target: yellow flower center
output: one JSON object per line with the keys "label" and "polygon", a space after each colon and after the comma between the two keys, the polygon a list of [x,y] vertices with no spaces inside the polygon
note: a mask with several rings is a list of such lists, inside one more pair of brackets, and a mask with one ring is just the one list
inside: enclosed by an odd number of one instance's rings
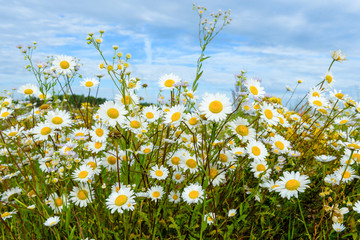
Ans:
{"label": "yellow flower center", "polygon": [[345,171],[345,174],[344,172],[343,177],[347,179],[351,177],[351,173],[349,171]]}
{"label": "yellow flower center", "polygon": [[11,137],[15,136],[17,133],[18,132],[10,132],[8,135]]}
{"label": "yellow flower center", "polygon": [[175,179],[180,180],[181,178],[181,174],[176,174],[175,177]]}
{"label": "yellow flower center", "polygon": [[190,118],[189,123],[191,125],[196,125],[198,122],[197,118],[193,117],[194,118]]}
{"label": "yellow flower center", "polygon": [[107,161],[110,165],[114,165],[116,162],[116,158],[113,156],[109,156],[108,158],[107,156]]}
{"label": "yellow flower center", "polygon": [[90,88],[91,87],[94,85],[92,81],[87,81],[85,84],[85,86]]}
{"label": "yellow flower center", "polygon": [[344,96],[344,94],[340,93],[338,93],[334,95],[339,99],[342,99]]}
{"label": "yellow flower center", "polygon": [[1,214],[1,218],[3,218],[7,217],[11,215],[9,212],[4,212],[6,213]]}
{"label": "yellow flower center", "polygon": [[279,187],[279,185],[274,185],[270,188],[273,189],[277,187]]}
{"label": "yellow flower center", "polygon": [[98,149],[102,147],[102,143],[100,142],[96,142],[94,146],[97,150]]}
{"label": "yellow flower center", "polygon": [[130,127],[137,129],[140,128],[141,125],[139,121],[134,120],[130,122]]}
{"label": "yellow flower center", "polygon": [[254,95],[258,95],[258,89],[254,86],[250,86],[250,92]]}
{"label": "yellow flower center", "polygon": [[194,97],[192,93],[189,92],[185,94],[187,95],[187,96],[192,99]]}
{"label": "yellow flower center", "polygon": [[228,157],[224,154],[220,154],[219,157],[220,157],[220,161],[224,163],[226,163],[228,161]]}
{"label": "yellow flower center", "polygon": [[276,141],[275,144],[275,146],[281,150],[283,150],[285,148],[284,144],[280,141]]}
{"label": "yellow flower center", "polygon": [[178,198],[179,197],[175,194],[172,196],[173,200],[177,200]]}
{"label": "yellow flower center", "polygon": [[24,92],[25,94],[29,95],[33,94],[33,90],[31,89],[25,89]]}
{"label": "yellow flower center", "polygon": [[192,199],[196,199],[199,195],[199,192],[195,190],[194,190],[189,193],[189,197]]}
{"label": "yellow flower center", "polygon": [[186,161],[186,165],[190,168],[192,168],[192,169],[197,167],[197,164],[195,160],[191,158]]}
{"label": "yellow flower center", "polygon": [[80,190],[77,195],[77,196],[80,200],[84,200],[87,199],[88,195],[88,192],[85,190]]}
{"label": "yellow flower center", "polygon": [[152,194],[152,195],[154,198],[158,198],[160,196],[160,192],[158,191],[154,191]]}
{"label": "yellow flower center", "polygon": [[315,105],[320,106],[318,107],[322,106],[322,102],[318,100],[316,100],[312,103]]}
{"label": "yellow flower center", "polygon": [[82,179],[86,178],[88,176],[88,172],[86,171],[81,171],[78,175],[79,178]]}
{"label": "yellow flower center", "polygon": [[333,77],[330,75],[326,75],[325,80],[326,78],[326,80],[329,84],[333,81]]}
{"label": "yellow flower center", "polygon": [[223,110],[223,106],[221,102],[217,100],[213,101],[209,104],[209,110],[213,113],[219,113]]}
{"label": "yellow flower center", "polygon": [[58,206],[56,207],[62,206],[63,202],[64,201],[60,198],[56,198],[58,199],[54,199],[56,200],[54,201],[56,206]]}
{"label": "yellow flower center", "polygon": [[288,183],[285,184],[285,188],[291,191],[294,190],[298,189],[300,187],[300,183],[299,181],[295,179],[292,179],[286,182]]}
{"label": "yellow flower center", "polygon": [[351,143],[347,145],[349,148],[359,149],[360,147],[360,146],[354,143]]}
{"label": "yellow flower center", "polygon": [[353,160],[360,161],[360,154],[358,153],[353,153],[352,158]]}
{"label": "yellow flower center", "polygon": [[235,128],[237,129],[235,129],[238,134],[242,136],[246,136],[250,133],[249,132],[248,128],[244,125],[240,125]]}
{"label": "yellow flower center", "polygon": [[316,97],[320,97],[320,94],[317,92],[313,92],[312,96]]}
{"label": "yellow flower center", "polygon": [[145,153],[147,153],[151,152],[151,149],[150,148],[146,148],[142,151]]}
{"label": "yellow flower center", "polygon": [[171,79],[167,79],[164,83],[165,87],[169,87],[167,88],[173,87],[173,85],[175,82],[175,81]]}
{"label": "yellow flower center", "polygon": [[9,116],[9,112],[3,112],[1,115],[1,117],[5,117],[4,118],[8,116]]}
{"label": "yellow flower center", "polygon": [[171,118],[172,122],[178,121],[180,119],[181,115],[181,113],[179,112],[174,112],[176,113],[172,114]]}
{"label": "yellow flower center", "polygon": [[180,158],[176,156],[174,156],[171,160],[172,164],[177,165],[179,165],[180,161]]}
{"label": "yellow flower center", "polygon": [[43,127],[40,132],[42,135],[47,135],[51,133],[51,128],[49,127]]}
{"label": "yellow flower center", "polygon": [[61,117],[55,116],[57,117],[52,118],[52,120],[51,120],[53,124],[58,125],[63,123],[63,119]]}
{"label": "yellow flower center", "polygon": [[146,115],[147,118],[150,119],[154,118],[154,114],[151,112],[147,112]]}
{"label": "yellow flower center", "polygon": [[163,171],[159,170],[158,169],[155,173],[155,175],[159,177],[163,176]]}
{"label": "yellow flower center", "polygon": [[257,171],[261,171],[262,172],[266,170],[266,167],[262,164],[258,164],[256,168]]}
{"label": "yellow flower center", "polygon": [[78,133],[76,133],[75,136],[79,137],[83,137],[84,135],[84,133],[80,132]]}
{"label": "yellow flower center", "polygon": [[103,129],[99,128],[95,130],[95,134],[99,137],[103,136],[104,133]]}
{"label": "yellow flower center", "polygon": [[64,60],[60,62],[60,67],[63,69],[68,69],[70,66],[69,62]]}
{"label": "yellow flower center", "polygon": [[127,202],[128,198],[126,195],[119,195],[115,200],[115,205],[117,206],[121,206],[125,204]]}
{"label": "yellow flower center", "polygon": [[108,71],[112,71],[113,70],[113,66],[112,65],[108,65],[107,68]]}
{"label": "yellow flower center", "polygon": [[259,156],[261,153],[261,149],[259,147],[255,146],[252,147],[252,152],[255,156]]}
{"label": "yellow flower center", "polygon": [[273,117],[273,112],[271,110],[267,109],[264,111],[265,116],[269,119],[272,119]]}
{"label": "yellow flower center", "polygon": [[94,171],[96,169],[97,165],[95,162],[89,162],[85,165],[90,166]]}
{"label": "yellow flower center", "polygon": [[345,120],[341,120],[340,123],[340,124],[344,124],[348,122],[348,120],[344,119]]}
{"label": "yellow flower center", "polygon": [[107,113],[108,117],[109,117],[113,119],[115,119],[119,117],[119,111],[117,109],[113,108],[109,108],[107,111]]}
{"label": "yellow flower center", "polygon": [[123,98],[121,100],[122,103],[128,105],[131,103],[131,99],[130,96],[126,95],[128,96],[126,96]]}
{"label": "yellow flower center", "polygon": [[210,178],[214,179],[218,172],[217,169],[213,168],[210,168]]}

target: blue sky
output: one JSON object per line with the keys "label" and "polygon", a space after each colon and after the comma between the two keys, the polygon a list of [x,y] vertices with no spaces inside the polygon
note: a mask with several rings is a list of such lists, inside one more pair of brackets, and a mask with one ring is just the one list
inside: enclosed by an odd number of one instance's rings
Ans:
{"label": "blue sky", "polygon": [[[103,48],[106,54],[111,54],[111,46],[116,44],[123,53],[131,53],[133,57],[130,63],[133,76],[139,77],[150,86],[150,90],[158,90],[158,80],[161,75],[168,73],[175,73],[185,80],[192,82],[195,75],[195,64],[200,52],[197,36],[198,15],[192,9],[192,1],[172,1],[166,0],[142,1],[122,1],[114,0],[94,1],[90,0],[62,1],[23,1],[3,1],[0,5],[1,34],[0,55],[0,89],[16,88],[27,82],[35,82],[34,77],[24,69],[25,62],[16,45],[21,44],[30,44],[35,40],[39,45],[34,57],[34,61],[41,61],[45,56],[63,54],[79,58],[84,65],[82,71],[85,78],[101,72],[96,68],[102,59],[93,47],[87,45],[85,39],[88,33],[104,29],[105,33]],[[209,13],[219,10],[232,10],[232,21],[211,44],[206,53],[211,56],[204,65],[205,71],[199,87],[199,94],[206,92],[221,92],[229,94],[234,84],[234,75],[246,70],[248,76],[262,79],[262,83],[268,93],[280,96],[285,92],[285,84],[294,87],[298,78],[305,82],[299,88],[298,96],[305,93],[309,88],[321,80],[331,61],[330,50],[342,49],[349,60],[342,63],[335,63],[332,69],[335,81],[335,88],[353,96],[356,100],[360,99],[360,85],[358,69],[360,69],[360,33],[359,29],[360,15],[360,1],[307,1],[291,1],[279,0],[275,1],[210,0],[193,2],[198,5],[206,6]],[[100,97],[111,96],[115,93],[112,83],[108,78],[104,78],[100,92]],[[73,88],[79,93],[85,93],[76,81]]]}

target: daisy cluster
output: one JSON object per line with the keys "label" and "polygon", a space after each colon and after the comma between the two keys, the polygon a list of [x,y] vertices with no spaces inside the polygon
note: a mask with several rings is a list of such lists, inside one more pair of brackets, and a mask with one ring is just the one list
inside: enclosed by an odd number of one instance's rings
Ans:
{"label": "daisy cluster", "polygon": [[[49,75],[59,84],[51,85],[40,81],[39,85],[25,84],[18,89],[28,100],[20,101],[8,96],[0,98],[1,139],[0,160],[1,218],[6,222],[20,211],[32,211],[42,217],[43,225],[50,227],[60,227],[69,221],[88,221],[80,218],[84,211],[90,211],[112,224],[121,218],[134,223],[152,219],[143,230],[151,233],[155,219],[169,217],[174,221],[176,212],[189,214],[186,221],[195,209],[200,209],[197,217],[207,225],[225,226],[238,217],[237,212],[243,201],[251,202],[253,209],[276,202],[272,207],[281,212],[282,206],[301,204],[300,199],[316,211],[324,211],[324,218],[329,218],[335,232],[344,231],[349,212],[360,213],[360,201],[354,185],[357,180],[360,160],[359,122],[360,116],[360,103],[332,88],[333,76],[328,70],[319,84],[312,88],[297,107],[290,109],[283,105],[281,99],[267,95],[259,79],[247,78],[244,71],[238,79],[239,92],[232,100],[222,93],[197,95],[196,89],[174,74],[166,74],[160,77],[158,83],[161,90],[158,103],[144,104],[138,90],[146,87],[139,78],[132,77],[129,70],[131,55],[118,52],[118,46],[114,46],[114,60],[101,62],[98,69],[111,76],[119,93],[113,100],[108,100],[99,106],[88,103],[82,107],[74,106],[65,101],[57,101],[55,95],[46,90],[50,85],[54,93],[56,87],[71,89],[71,79],[76,77],[79,65],[75,58],[67,56],[55,56],[47,66],[32,66],[45,77]],[[100,85],[100,78],[84,78],[80,83],[83,88],[96,92]],[[86,40],[100,51],[103,30],[98,37],[91,32]],[[333,62],[344,60],[344,55],[337,51],[332,53]],[[68,217],[70,212],[74,213],[74,217]],[[346,206],[341,206],[346,199]]]}

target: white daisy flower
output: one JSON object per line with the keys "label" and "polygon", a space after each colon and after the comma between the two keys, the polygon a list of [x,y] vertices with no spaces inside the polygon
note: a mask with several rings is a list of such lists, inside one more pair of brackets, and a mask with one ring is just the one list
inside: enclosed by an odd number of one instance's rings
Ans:
{"label": "white daisy flower", "polygon": [[276,184],[280,186],[278,187],[274,190],[280,193],[280,194],[283,198],[287,198],[289,199],[294,196],[298,199],[298,192],[304,192],[310,182],[310,181],[306,175],[301,175],[299,174],[301,173],[292,171],[291,173],[287,171],[283,173],[283,174],[276,183]]}
{"label": "white daisy flower", "polygon": [[61,129],[61,128],[70,126],[71,124],[72,123],[70,114],[64,110],[55,109],[54,111],[49,111],[47,115],[46,116],[46,123],[48,123],[52,128],[57,129]]}
{"label": "white daisy flower", "polygon": [[347,228],[341,223],[333,223],[332,225],[333,229],[337,232],[341,232],[345,230]]}
{"label": "white daisy flower", "polygon": [[9,116],[15,111],[10,109],[4,108],[2,108],[0,112],[0,119],[5,119],[9,117]]}
{"label": "white daisy flower", "polygon": [[279,121],[278,116],[279,115],[277,111],[275,110],[273,106],[267,103],[264,103],[261,107],[261,118],[269,125],[277,125],[278,121]]}
{"label": "white daisy flower", "polygon": [[102,162],[99,162],[101,161],[95,158],[91,157],[87,159],[83,162],[83,165],[90,166],[94,172],[95,176],[96,175],[100,174],[101,170],[100,166],[102,165]]}
{"label": "white daisy flower", "polygon": [[99,81],[97,79],[93,78],[84,78],[84,80],[80,82],[80,85],[90,89],[93,88],[95,88],[99,83]]}
{"label": "white daisy flower", "polygon": [[162,180],[166,179],[167,175],[168,177],[169,171],[169,170],[163,166],[158,167],[156,164],[155,166],[151,168],[150,174],[150,178],[151,177],[155,179]]}
{"label": "white daisy flower", "polygon": [[184,115],[185,107],[181,105],[177,105],[171,108],[170,108],[168,112],[167,111],[165,115],[165,119],[164,123],[169,124],[174,126],[178,126],[183,119]]}
{"label": "white daisy flower", "polygon": [[80,167],[73,172],[72,176],[74,180],[83,183],[85,183],[92,179],[92,178],[94,175],[94,171],[91,166],[85,165],[81,165]]}
{"label": "white daisy flower", "polygon": [[206,213],[204,217],[204,221],[206,221],[208,225],[210,225],[214,223],[215,217],[215,213],[211,212],[207,214]]}
{"label": "white daisy flower", "polygon": [[184,181],[185,178],[181,171],[174,171],[172,179],[177,183],[182,183],[180,182]]}
{"label": "white daisy flower", "polygon": [[54,213],[61,213],[63,209],[64,206],[68,206],[69,204],[67,197],[65,194],[62,194],[60,198],[57,193],[53,193],[51,194],[50,194],[46,201],[46,205],[47,203],[54,211]]}
{"label": "white daisy flower", "polygon": [[254,140],[253,140],[249,142],[246,148],[246,150],[250,157],[254,159],[255,160],[264,160],[268,154],[268,152],[264,144],[258,141]]}
{"label": "white daisy flower", "polygon": [[189,205],[193,203],[198,204],[196,203],[202,202],[204,196],[204,192],[201,186],[197,183],[193,184],[191,184],[185,188],[182,194],[182,199],[189,204]]}
{"label": "white daisy flower", "polygon": [[256,135],[256,131],[252,128],[248,127],[249,123],[248,123],[247,119],[246,119],[239,117],[229,123],[229,125],[233,133],[236,134],[240,141],[244,141],[245,142],[250,140],[255,139]]}
{"label": "white daisy flower", "polygon": [[90,135],[92,140],[98,142],[105,142],[108,136],[109,132],[108,128],[104,125],[99,123],[96,123],[92,128],[90,132]]}
{"label": "white daisy flower", "polygon": [[357,212],[358,213],[360,213],[360,201],[358,201],[354,203],[354,205],[353,210]]}
{"label": "white daisy flower", "polygon": [[39,91],[38,87],[36,85],[32,84],[28,84],[30,83],[23,85],[19,87],[18,92],[19,93],[24,94],[28,96],[32,96],[36,95]]}
{"label": "white daisy flower", "polygon": [[76,65],[75,59],[72,57],[63,55],[59,55],[58,57],[57,55],[52,63],[52,69],[54,69],[55,70],[57,74],[61,74],[68,75],[75,69]]}
{"label": "white daisy flower", "polygon": [[94,142],[92,141],[87,143],[87,147],[90,151],[94,153],[98,153],[104,150],[105,150],[106,146],[106,142]]}
{"label": "white daisy flower", "polygon": [[161,186],[155,186],[151,187],[147,192],[148,196],[152,200],[156,202],[162,198],[164,193],[163,191],[163,187]]}
{"label": "white daisy flower", "polygon": [[260,82],[258,80],[254,79],[247,79],[247,82],[246,80],[245,85],[252,96],[258,98],[263,98],[265,96],[265,92],[263,87],[260,86]]}
{"label": "white daisy flower", "polygon": [[228,114],[232,112],[232,109],[230,101],[228,97],[224,94],[217,93],[215,94],[210,94],[206,93],[203,98],[202,102],[200,103],[199,110],[202,114],[205,114],[205,116],[208,120],[215,121],[221,121],[226,119],[227,115]]}
{"label": "white daisy flower", "polygon": [[117,212],[122,214],[124,210],[134,210],[134,207],[133,207],[136,203],[134,197],[134,192],[130,187],[122,186],[121,187],[118,191],[113,191],[110,195],[106,200],[106,202],[107,208],[111,209],[111,213]]}
{"label": "white daisy flower", "polygon": [[115,97],[115,101],[123,105],[130,105],[137,106],[139,103],[139,98],[135,93],[126,91],[124,95],[120,94],[117,94]]}
{"label": "white daisy flower", "polygon": [[194,173],[198,171],[199,170],[198,163],[197,159],[189,154],[188,152],[185,152],[185,156],[181,159],[180,167],[185,171],[188,170],[192,173]]}
{"label": "white daisy flower", "polygon": [[179,203],[180,201],[180,194],[177,192],[173,190],[173,192],[172,190],[168,196],[169,200],[169,201],[175,203]]}
{"label": "white daisy flower", "polygon": [[170,90],[174,88],[181,82],[181,78],[178,76],[171,73],[172,74],[165,74],[159,78],[159,84],[162,90]]}
{"label": "white daisy flower", "polygon": [[106,101],[106,102],[100,105],[100,110],[99,108],[98,113],[100,117],[103,121],[109,125],[115,127],[117,123],[118,124],[122,124],[124,120],[124,116],[126,113],[126,111],[123,105],[122,105],[117,102],[110,101]]}
{"label": "white daisy flower", "polygon": [[230,209],[228,213],[228,217],[232,217],[236,215],[236,209]]}
{"label": "white daisy flower", "polygon": [[55,216],[53,217],[49,217],[44,223],[45,226],[51,227],[59,223],[60,222],[60,218],[59,216]]}
{"label": "white daisy flower", "polygon": [[82,184],[80,184],[79,187],[73,187],[72,191],[70,193],[70,201],[74,203],[77,206],[81,207],[85,207],[90,203],[93,201],[94,194],[94,190],[90,189],[88,185]]}
{"label": "white daisy flower", "polygon": [[121,167],[121,162],[122,162],[119,157],[117,159],[116,155],[116,151],[110,151],[106,153],[105,152],[105,156],[102,160],[102,165],[107,169],[110,171],[116,171],[117,169],[118,164],[120,169]]}
{"label": "white daisy flower", "polygon": [[142,111],[142,115],[147,121],[151,123],[157,121],[160,117],[161,115],[159,109],[155,106],[151,105],[153,106],[148,106],[143,109]]}

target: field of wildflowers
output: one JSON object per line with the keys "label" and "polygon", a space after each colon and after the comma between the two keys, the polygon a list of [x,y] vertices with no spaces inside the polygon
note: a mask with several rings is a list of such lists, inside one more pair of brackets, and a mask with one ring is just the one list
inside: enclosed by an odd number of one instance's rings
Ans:
{"label": "field of wildflowers", "polygon": [[[359,127],[360,103],[333,88],[332,66],[347,59],[340,50],[332,51],[329,60],[330,66],[325,72],[323,80],[315,86],[290,110],[280,97],[269,97],[258,79],[247,78],[245,70],[236,76],[237,91],[233,100],[220,93],[198,96],[197,89],[201,82],[206,47],[231,20],[229,11],[207,15],[206,8],[193,6],[199,16],[199,38],[201,50],[194,81],[188,82],[171,73],[163,75],[158,82],[161,89],[157,103],[144,104],[138,90],[148,87],[128,71],[132,55],[120,53],[119,46],[113,46],[113,59],[106,59],[102,51],[103,31],[88,34],[87,43],[97,50],[103,62],[98,67],[108,74],[118,92],[115,99],[99,104],[96,100],[103,75],[92,78],[79,76],[80,60],[73,57],[61,55],[48,57],[42,64],[34,64],[32,56],[37,44],[27,47],[18,46],[28,63],[26,67],[36,78],[37,84],[25,84],[17,90],[25,98],[13,100],[11,92],[0,100],[0,191],[1,239],[267,239],[359,239],[360,193],[358,180],[360,157]],[[78,102],[72,89],[74,80],[81,78],[81,85],[96,97],[94,101]]]}

